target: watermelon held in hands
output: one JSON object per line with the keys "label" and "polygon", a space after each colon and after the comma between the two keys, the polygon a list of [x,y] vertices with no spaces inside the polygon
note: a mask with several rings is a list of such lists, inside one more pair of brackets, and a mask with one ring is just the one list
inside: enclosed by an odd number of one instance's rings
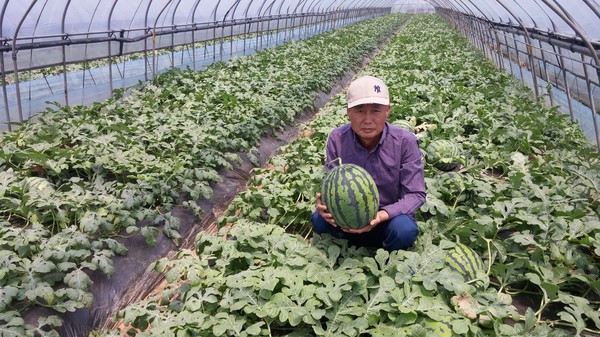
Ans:
{"label": "watermelon held in hands", "polygon": [[460,150],[457,144],[448,140],[443,139],[433,141],[425,148],[425,155],[426,161],[438,169],[444,171],[451,171],[459,165]]}
{"label": "watermelon held in hands", "polygon": [[353,229],[357,229],[367,226],[372,219],[374,219],[379,209],[379,194],[376,184],[370,174],[360,166],[353,164],[342,164],[329,171],[322,181],[321,186],[321,195],[322,201],[327,207],[327,212],[331,213],[337,225],[342,228]]}
{"label": "watermelon held in hands", "polygon": [[484,264],[480,256],[471,248],[458,242],[455,247],[450,250],[447,254],[445,261],[449,268],[463,275],[465,281],[470,281],[476,279],[478,271],[484,271]]}

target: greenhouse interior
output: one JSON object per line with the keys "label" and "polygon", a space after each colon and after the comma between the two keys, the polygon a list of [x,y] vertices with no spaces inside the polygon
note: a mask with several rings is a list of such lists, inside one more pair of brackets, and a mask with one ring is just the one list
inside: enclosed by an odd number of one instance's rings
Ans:
{"label": "greenhouse interior", "polygon": [[0,336],[258,336],[545,337],[600,336],[600,1],[584,0],[4,0],[0,14],[2,86],[0,108]]}

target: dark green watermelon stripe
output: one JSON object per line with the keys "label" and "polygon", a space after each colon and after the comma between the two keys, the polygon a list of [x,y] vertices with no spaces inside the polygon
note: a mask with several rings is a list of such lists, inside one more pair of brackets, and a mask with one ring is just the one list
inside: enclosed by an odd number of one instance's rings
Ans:
{"label": "dark green watermelon stripe", "polygon": [[477,253],[467,246],[462,244],[458,244],[455,249],[451,251],[448,255],[448,263],[450,267],[456,270],[460,273],[464,275],[469,279],[475,278],[478,270],[483,270],[483,263]]}
{"label": "dark green watermelon stripe", "polygon": [[461,244],[459,246],[461,250],[464,257],[465,263],[466,263],[470,266],[471,270],[471,275],[475,276],[478,270],[483,269],[481,268],[477,268],[479,267],[479,263],[481,260],[479,256],[470,247]]}
{"label": "dark green watermelon stripe", "polygon": [[[377,212],[379,208],[379,193],[376,184],[374,184],[371,176],[367,171],[363,171],[359,179],[359,183],[361,187],[361,191],[363,195],[365,201],[364,212],[365,224],[370,222]],[[369,200],[370,200],[369,196],[374,196],[376,201],[375,203],[370,203]]]}
{"label": "dark green watermelon stripe", "polygon": [[[340,198],[334,197],[334,200],[331,200],[332,208],[329,212],[332,214],[336,223],[345,223],[346,220],[344,212],[340,211],[343,209]],[[332,176],[329,180],[331,187],[332,191],[330,195],[333,196],[338,196],[342,194],[339,194],[344,192],[339,190],[345,186],[343,184],[339,184],[333,183],[339,181],[341,173],[341,166],[334,168],[335,172],[332,172]]]}
{"label": "dark green watermelon stripe", "polygon": [[350,190],[350,194],[351,198],[356,199],[358,203],[358,207],[354,207],[355,214],[354,223],[350,224],[352,228],[360,228],[369,222],[370,219],[366,219],[369,213],[367,196],[364,190],[364,186],[366,185],[366,179],[363,172],[355,171],[347,171],[345,177],[348,182],[348,186],[351,186]]}

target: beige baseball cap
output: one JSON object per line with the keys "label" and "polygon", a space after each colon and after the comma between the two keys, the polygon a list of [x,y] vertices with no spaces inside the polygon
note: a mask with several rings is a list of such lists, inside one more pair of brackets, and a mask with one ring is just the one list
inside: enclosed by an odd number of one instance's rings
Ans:
{"label": "beige baseball cap", "polygon": [[376,77],[370,76],[363,76],[353,81],[350,85],[347,91],[347,98],[348,108],[363,104],[374,104],[389,105],[389,95],[388,88],[382,80]]}

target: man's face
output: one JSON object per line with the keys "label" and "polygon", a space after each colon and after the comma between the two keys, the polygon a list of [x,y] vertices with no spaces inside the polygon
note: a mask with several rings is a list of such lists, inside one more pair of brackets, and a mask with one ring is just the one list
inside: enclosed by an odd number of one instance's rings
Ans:
{"label": "man's face", "polygon": [[347,113],[350,120],[352,130],[356,133],[361,141],[369,143],[379,141],[380,136],[385,126],[385,122],[389,116],[390,110],[390,105],[370,104],[363,104],[347,109]]}

